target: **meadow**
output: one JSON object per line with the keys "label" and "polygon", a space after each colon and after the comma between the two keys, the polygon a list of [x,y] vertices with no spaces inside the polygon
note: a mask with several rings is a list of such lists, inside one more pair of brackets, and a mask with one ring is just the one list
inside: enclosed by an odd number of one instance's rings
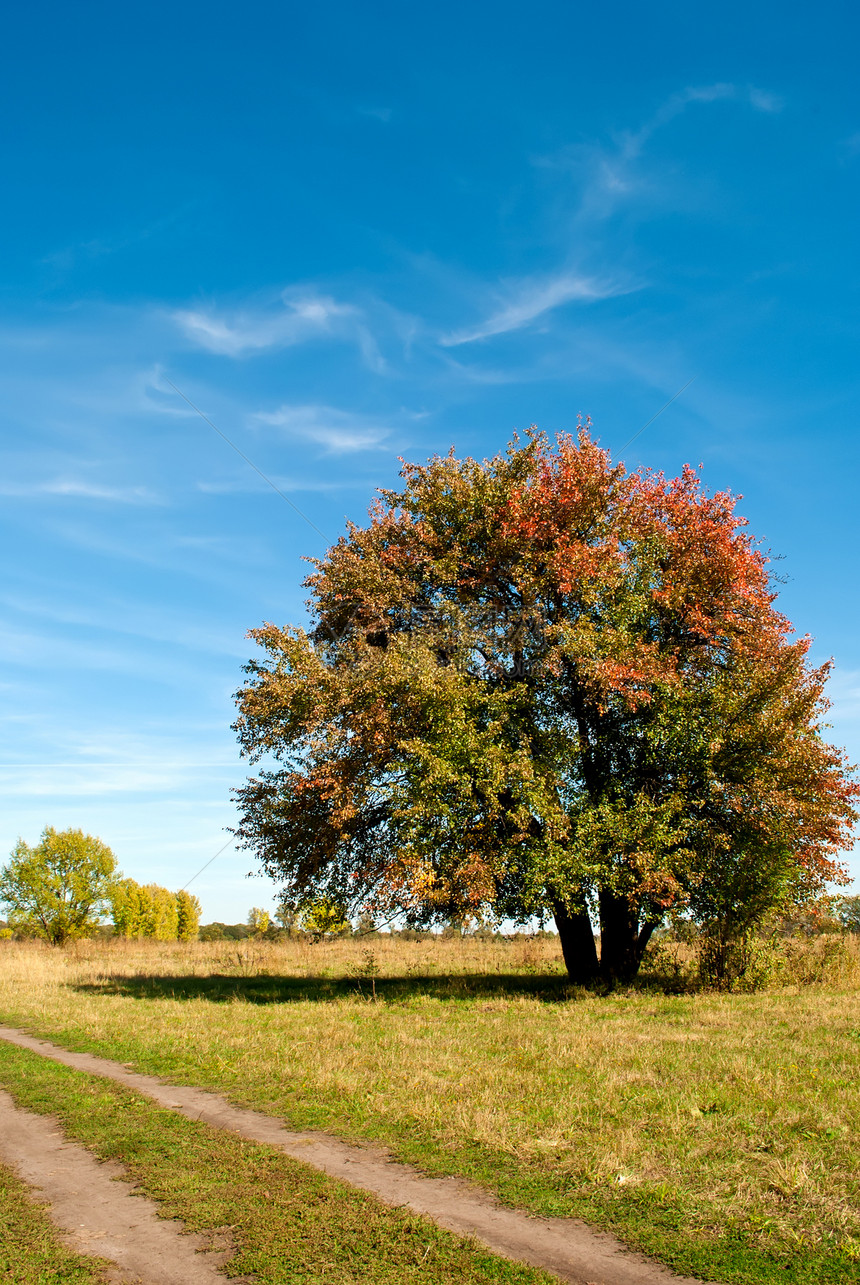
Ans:
{"label": "meadow", "polygon": [[430,1173],[462,1175],[493,1190],[502,1200],[537,1213],[581,1217],[681,1271],[727,1283],[860,1281],[860,1170],[857,1147],[860,1116],[860,958],[851,938],[810,942],[779,986],[751,994],[698,993],[685,989],[683,961],[658,960],[660,970],[633,989],[601,995],[570,988],[553,939],[509,941],[449,938],[410,942],[382,937],[361,940],[213,943],[84,942],[60,952],[34,943],[0,943],[0,1019],[78,1050],[97,1052],[174,1081],[221,1090],[235,1102],[285,1117],[292,1127],[323,1129],[353,1141],[372,1140]]}

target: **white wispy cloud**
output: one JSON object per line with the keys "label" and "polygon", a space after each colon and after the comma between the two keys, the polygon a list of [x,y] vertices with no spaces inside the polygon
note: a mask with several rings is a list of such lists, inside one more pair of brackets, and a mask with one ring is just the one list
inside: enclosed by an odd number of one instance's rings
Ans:
{"label": "white wispy cloud", "polygon": [[61,732],[49,740],[36,736],[24,754],[19,745],[0,756],[0,790],[14,789],[36,794],[95,794],[100,789],[110,793],[130,793],[177,789],[187,785],[191,778],[207,776],[222,780],[225,773],[236,772],[241,763],[239,752],[224,728],[191,724],[182,735],[157,729],[129,734],[118,728],[97,725],[76,735],[65,735]]}
{"label": "white wispy cloud", "polygon": [[767,113],[774,114],[782,111],[784,104],[783,98],[776,94],[751,86],[746,90],[750,104],[757,110]]}
{"label": "white wispy cloud", "polygon": [[[327,493],[355,488],[366,489],[366,481],[353,478],[329,481],[297,478],[272,473],[268,475],[272,483],[282,492]],[[268,488],[263,480],[251,477],[247,480],[234,479],[217,481],[199,481],[196,488],[204,494],[223,495],[263,492]]]}
{"label": "white wispy cloud", "polygon": [[107,486],[71,478],[57,478],[50,480],[35,482],[0,482],[0,495],[15,498],[33,499],[42,496],[57,496],[135,505],[159,505],[165,502],[147,487],[129,487]]}
{"label": "white wispy cloud", "polygon": [[541,278],[530,278],[511,285],[495,310],[482,322],[475,326],[452,332],[441,337],[440,342],[445,347],[455,346],[522,329],[550,311],[571,302],[592,302],[625,292],[630,288],[569,272],[562,272],[553,276]]}
{"label": "white wispy cloud", "polygon": [[41,263],[62,271],[72,270],[79,262],[110,256],[153,238],[170,229],[184,216],[191,212],[193,204],[186,204],[151,222],[130,226],[114,235],[94,238],[69,244],[48,254],[41,259]]}
{"label": "white wispy cloud", "polygon": [[131,381],[131,394],[142,411],[191,419],[199,413],[177,394],[176,386],[169,382],[160,363],[154,363],[152,367],[136,372]]}
{"label": "white wispy cloud", "polygon": [[355,109],[359,115],[374,119],[384,124],[389,124],[392,119],[392,109],[388,107],[359,106]]}
{"label": "white wispy cloud", "polygon": [[852,158],[860,154],[860,132],[857,132],[842,140],[841,149],[844,157],[848,158]]}
{"label": "white wispy cloud", "polygon": [[[43,597],[33,593],[3,593],[0,598],[7,614],[14,613],[28,619],[55,625],[70,625],[96,631],[103,645],[109,644],[111,635],[121,635],[144,641],[155,641],[191,651],[198,657],[204,654],[219,656],[245,657],[247,646],[242,631],[225,625],[214,614],[204,621],[197,612],[191,617],[184,611],[149,603],[142,605],[132,599],[104,598],[96,603],[86,603],[65,595],[62,585],[57,581]],[[26,631],[23,636],[30,641],[34,636]]]}
{"label": "white wispy cloud", "polygon": [[158,661],[151,658],[142,663],[140,649],[134,656],[128,647],[112,647],[103,641],[98,646],[85,639],[74,639],[63,633],[25,629],[2,625],[0,629],[0,658],[6,666],[13,665],[39,670],[46,665],[54,666],[61,665],[67,670],[94,670],[104,672],[137,673],[148,677],[158,673]]}
{"label": "white wispy cloud", "polygon": [[345,454],[382,447],[392,431],[373,418],[323,405],[298,405],[284,404],[273,412],[257,412],[252,418],[259,423],[285,429],[292,435],[319,444],[329,454]]}
{"label": "white wispy cloud", "polygon": [[61,800],[85,797],[100,799],[107,795],[168,795],[185,791],[196,778],[214,778],[222,783],[237,772],[236,766],[224,763],[187,763],[180,760],[176,762],[97,764],[51,763],[25,765],[20,767],[0,765],[0,794],[7,793],[16,799],[29,796],[44,797]]}
{"label": "white wispy cloud", "polygon": [[581,198],[574,222],[587,224],[608,219],[622,202],[653,200],[662,188],[642,167],[643,154],[654,135],[692,107],[723,102],[732,102],[772,116],[783,109],[783,100],[777,95],[760,87],[729,82],[717,82],[708,85],[688,86],[667,97],[638,128],[619,132],[610,145],[582,144],[569,145],[552,154],[534,157],[534,164],[540,168],[555,169],[575,174],[581,181]]}
{"label": "white wispy cloud", "polygon": [[179,309],[171,314],[174,322],[193,343],[214,353],[237,358],[274,349],[289,347],[321,338],[340,339],[357,345],[367,366],[380,371],[385,365],[361,309],[314,290],[293,288],[283,292],[275,304],[243,308],[231,311],[211,309]]}
{"label": "white wispy cloud", "polygon": [[328,297],[308,295],[291,300],[284,300],[282,310],[241,310],[228,314],[199,310],[179,310],[173,313],[173,318],[187,336],[200,346],[219,354],[237,357],[249,352],[293,345],[324,334],[330,334],[338,323],[355,315],[355,309]]}
{"label": "white wispy cloud", "polygon": [[[113,744],[107,739],[101,749],[94,745],[54,745],[50,747],[33,747],[27,755],[6,756],[0,763],[0,795],[16,800],[16,812],[25,798],[50,799],[63,804],[80,798],[103,801],[115,796],[160,796],[165,800],[204,789],[224,791],[226,786],[241,770],[239,755],[227,744],[217,746],[194,739],[171,743],[167,738],[141,738],[137,754],[121,743]],[[47,751],[44,758],[36,755],[39,748]]]}
{"label": "white wispy cloud", "polygon": [[782,109],[783,101],[779,96],[753,86],[741,86],[728,82],[720,82],[709,85],[701,86],[690,86],[670,96],[638,130],[624,135],[621,150],[622,157],[632,159],[640,154],[644,145],[656,131],[683,113],[690,106],[696,104],[708,104],[721,101],[734,101],[747,104],[757,111],[773,115]]}

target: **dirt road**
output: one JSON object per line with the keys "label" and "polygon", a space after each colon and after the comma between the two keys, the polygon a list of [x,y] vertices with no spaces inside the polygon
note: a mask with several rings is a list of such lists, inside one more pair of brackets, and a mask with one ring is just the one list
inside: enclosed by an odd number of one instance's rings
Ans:
{"label": "dirt road", "polygon": [[[457,1234],[472,1237],[497,1254],[547,1270],[571,1285],[703,1285],[696,1278],[678,1275],[627,1248],[615,1238],[574,1219],[538,1218],[502,1205],[488,1193],[454,1178],[429,1178],[410,1166],[396,1162],[374,1148],[349,1145],[325,1134],[289,1131],[279,1119],[232,1105],[221,1095],[189,1087],[166,1084],[154,1077],[137,1073],[114,1061],[87,1054],[71,1052],[10,1027],[0,1026],[1,1039],[73,1068],[116,1081],[187,1117],[275,1147],[315,1168],[375,1194],[390,1205],[405,1206]],[[0,1141],[0,1154],[5,1154],[5,1143]]]}

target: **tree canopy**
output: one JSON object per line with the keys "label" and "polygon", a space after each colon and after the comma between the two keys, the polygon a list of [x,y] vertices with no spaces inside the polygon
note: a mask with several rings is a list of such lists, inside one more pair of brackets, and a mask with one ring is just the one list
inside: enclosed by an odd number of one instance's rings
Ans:
{"label": "tree canopy", "polygon": [[126,878],[116,882],[110,896],[113,923],[116,934],[129,939],[179,940],[184,941],[196,940],[199,926],[200,906],[198,899],[184,890],[174,893],[156,884],[141,885],[134,880]]}
{"label": "tree canopy", "polygon": [[857,786],[841,753],[822,736],[828,666],[809,666],[809,645],[776,608],[766,559],[727,493],[707,494],[692,468],[673,480],[644,469],[629,474],[596,444],[586,427],[553,443],[535,430],[489,461],[436,456],[425,465],[404,464],[400,491],[382,491],[364,528],[352,524],[309,577],[311,630],[267,624],[251,633],[264,653],[248,664],[236,726],[243,752],[266,765],[239,790],[240,838],[297,905],[315,898],[375,916],[400,912],[412,925],[487,913],[515,920],[553,914],[572,979],[631,979],[652,933],[670,911],[681,911],[724,934],[743,932],[774,906],[804,899],[844,876],[837,857],[856,819]]}
{"label": "tree canopy", "polygon": [[10,909],[10,927],[35,934],[57,946],[87,935],[97,926],[102,911],[106,909],[113,889],[116,875],[116,860],[110,849],[100,840],[77,830],[58,831],[49,826],[43,833],[39,845],[31,848],[23,839],[19,840],[8,863],[0,871],[0,902]]}

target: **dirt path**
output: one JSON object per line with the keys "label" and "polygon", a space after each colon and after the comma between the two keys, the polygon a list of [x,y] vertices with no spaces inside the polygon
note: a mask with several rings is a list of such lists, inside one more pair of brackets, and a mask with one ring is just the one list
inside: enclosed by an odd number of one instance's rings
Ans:
{"label": "dirt path", "polygon": [[108,1259],[119,1267],[115,1280],[148,1285],[225,1285],[225,1277],[217,1269],[226,1255],[209,1253],[201,1236],[182,1233],[182,1224],[158,1217],[156,1204],[135,1193],[119,1164],[99,1162],[86,1148],[66,1141],[54,1120],[16,1107],[11,1097],[0,1089],[0,1156],[28,1186],[38,1189],[35,1198],[46,1201],[50,1217],[76,1252]]}
{"label": "dirt path", "polygon": [[116,1081],[187,1117],[278,1148],[305,1163],[376,1195],[390,1205],[405,1206],[457,1234],[475,1238],[497,1254],[547,1270],[572,1285],[702,1285],[692,1277],[680,1277],[643,1256],[633,1253],[614,1237],[573,1219],[533,1217],[499,1204],[490,1194],[456,1179],[426,1177],[410,1166],[395,1162],[371,1147],[351,1146],[322,1133],[290,1132],[278,1119],[247,1109],[235,1107],[220,1095],[190,1087],[165,1084],[154,1077],[136,1073],[119,1063],[87,1054],[74,1053],[10,1027],[0,1026],[1,1039],[74,1068]]}

